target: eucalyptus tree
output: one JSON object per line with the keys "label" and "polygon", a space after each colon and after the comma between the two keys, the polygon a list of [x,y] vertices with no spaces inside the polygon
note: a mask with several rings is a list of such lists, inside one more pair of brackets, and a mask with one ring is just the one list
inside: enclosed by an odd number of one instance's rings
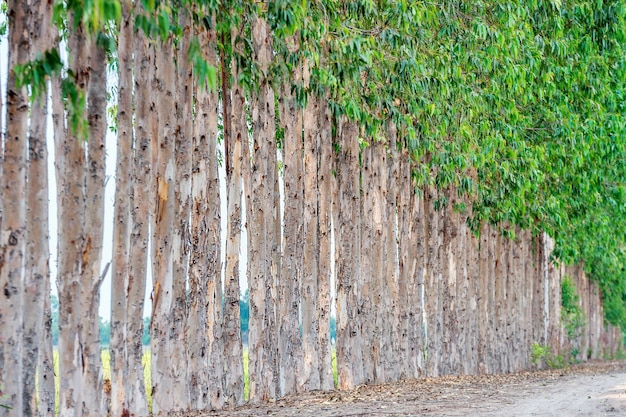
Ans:
{"label": "eucalyptus tree", "polygon": [[[130,167],[132,171],[130,218],[130,258],[128,274],[128,290],[125,307],[120,308],[125,312],[125,364],[127,377],[124,397],[130,415],[143,416],[149,414],[144,379],[142,336],[144,332],[144,303],[148,274],[150,230],[153,218],[150,205],[155,195],[151,180],[153,171],[153,158],[155,139],[150,130],[156,121],[157,117],[154,111],[154,94],[150,87],[154,72],[154,54],[150,47],[147,34],[137,27],[132,37],[126,38],[127,43],[131,38],[134,42],[122,49],[118,40],[118,51],[131,47],[134,55],[127,55],[124,63],[134,69],[134,110],[135,122],[133,147],[130,153],[135,158]],[[122,19],[120,34],[128,35],[127,31],[131,29],[129,21]],[[134,16],[139,15],[143,10],[138,2],[133,8]],[[124,2],[122,16],[127,16],[129,4]],[[128,71],[128,66],[123,70],[120,62],[120,71]],[[118,100],[118,112],[122,103]]]}
{"label": "eucalyptus tree", "polygon": [[[54,391],[51,356],[47,365],[38,359],[52,353],[51,339],[46,340],[43,336],[45,331],[44,326],[48,324],[50,308],[49,304],[50,282],[48,233],[48,181],[47,177],[48,153],[46,144],[48,101],[48,89],[44,89],[41,95],[32,99],[28,137],[29,146],[28,155],[26,200],[27,208],[27,258],[25,263],[24,286],[24,318],[23,371],[24,385],[23,400],[24,414],[33,416],[38,410],[41,416],[54,411],[53,396],[51,408],[49,395],[44,391],[49,390]],[[32,4],[32,15],[30,25],[30,61],[35,60],[52,46],[52,29],[49,23],[52,16],[52,6],[45,1]],[[37,403],[36,386],[36,371],[39,366],[38,385],[43,388],[39,391],[40,401]],[[40,308],[46,305],[46,297],[48,308]]]}
{"label": "eucalyptus tree", "polygon": [[[239,304],[240,292],[240,274],[239,269],[243,215],[242,200],[242,164],[248,161],[243,161],[243,146],[247,145],[248,131],[246,123],[245,96],[239,75],[241,67],[237,65],[236,56],[241,53],[242,31],[233,27],[222,28],[220,35],[222,39],[222,89],[226,176],[227,186],[227,229],[224,297],[224,326],[223,330],[225,355],[225,362],[229,371],[225,377],[224,396],[226,404],[231,408],[243,404],[243,367]],[[222,16],[231,10],[223,10]]]}
{"label": "eucalyptus tree", "polygon": [[277,396],[278,377],[276,349],[277,337],[277,326],[274,299],[275,283],[279,272],[274,262],[276,258],[273,253],[280,247],[280,233],[276,233],[275,221],[280,222],[280,212],[276,202],[275,190],[278,182],[275,107],[275,95],[269,70],[272,62],[273,44],[272,34],[268,22],[263,17],[257,16],[252,23],[253,55],[258,72],[257,86],[253,88],[250,106],[252,119],[252,147],[249,156],[250,171],[249,188],[245,193],[251,195],[251,199],[246,200],[247,208],[249,241],[248,256],[249,268],[248,283],[250,290],[250,309],[251,313],[249,339],[250,399],[256,402]]}
{"label": "eucalyptus tree", "polygon": [[7,415],[15,413],[19,415],[24,413],[23,395],[24,391],[22,368],[23,325],[24,273],[26,241],[26,176],[28,141],[28,97],[26,87],[18,85],[15,66],[29,62],[29,39],[31,6],[27,3],[10,1],[8,5],[9,47],[9,69],[7,87],[6,140],[4,144],[2,159],[2,215],[0,253],[3,261],[0,270],[0,286],[4,288],[0,311],[0,382],[12,410],[2,407],[0,413]]}
{"label": "eucalyptus tree", "polygon": [[117,155],[116,159],[115,192],[112,269],[111,314],[110,364],[111,370],[111,414],[120,416],[131,406],[126,398],[128,378],[126,370],[127,346],[126,324],[129,317],[127,310],[128,289],[130,285],[130,236],[132,224],[130,214],[130,201],[132,182],[132,144],[133,140],[132,79],[133,63],[132,52],[132,3],[125,0],[122,4],[122,16],[118,38],[118,76],[117,129]]}
{"label": "eucalyptus tree", "polygon": [[[187,323],[189,359],[192,376],[190,387],[191,406],[197,409],[221,409],[224,403],[224,356],[222,334],[223,324],[222,305],[220,216],[221,215],[218,168],[218,92],[214,89],[216,81],[216,73],[212,71],[212,75],[205,83],[198,81],[195,88],[198,106],[194,127],[192,165],[192,243],[189,274],[190,286],[190,311]],[[211,17],[208,24],[202,25],[198,28],[198,41],[205,46],[203,55],[207,63],[215,69],[218,65],[215,17]]]}

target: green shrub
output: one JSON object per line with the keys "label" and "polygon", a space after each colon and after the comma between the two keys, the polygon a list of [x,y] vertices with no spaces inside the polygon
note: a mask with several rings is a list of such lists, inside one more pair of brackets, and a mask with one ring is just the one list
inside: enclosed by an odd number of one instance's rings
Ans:
{"label": "green shrub", "polygon": [[571,355],[573,359],[579,356],[581,339],[583,334],[583,330],[586,324],[586,320],[580,304],[580,299],[575,285],[571,277],[567,276],[563,278],[561,285],[561,303],[562,307],[561,312],[561,321],[567,333],[567,336],[571,343]]}

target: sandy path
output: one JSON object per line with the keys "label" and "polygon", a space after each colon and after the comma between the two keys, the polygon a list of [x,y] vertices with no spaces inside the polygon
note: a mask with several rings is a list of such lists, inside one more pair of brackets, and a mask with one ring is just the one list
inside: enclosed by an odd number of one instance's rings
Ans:
{"label": "sandy path", "polygon": [[522,395],[510,398],[514,400],[493,413],[485,413],[485,415],[520,416],[626,416],[626,372],[610,372],[591,375],[569,375],[560,379],[543,384],[535,383],[524,388]]}
{"label": "sandy path", "polygon": [[230,412],[196,413],[185,416],[266,416],[289,417],[296,416],[311,417],[402,416],[575,416],[626,416],[626,362],[613,361],[580,365],[568,370],[530,372],[508,375],[474,376],[431,378],[380,385],[359,387],[355,390],[342,392],[337,391],[310,393],[258,405],[249,405]]}

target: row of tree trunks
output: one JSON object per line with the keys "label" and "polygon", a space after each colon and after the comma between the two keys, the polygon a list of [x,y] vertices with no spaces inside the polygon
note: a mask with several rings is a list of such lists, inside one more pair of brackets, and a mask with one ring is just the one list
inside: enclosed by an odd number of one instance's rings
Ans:
{"label": "row of tree trunks", "polygon": [[[237,29],[221,40],[231,44],[235,56],[222,55],[221,94],[194,82],[188,61],[190,33],[199,33],[209,64],[218,65],[215,25],[194,27],[183,13],[179,17],[186,39],[178,45],[170,38],[150,48],[144,34],[132,34],[132,2],[124,1],[119,45],[118,145],[114,239],[110,414],[148,415],[142,364],[142,315],[148,262],[153,262],[151,345],[153,414],[238,406],[245,402],[240,310],[243,228],[247,230],[248,250],[250,402],[267,400],[305,390],[333,388],[330,333],[331,282],[336,283],[338,388],[348,389],[364,383],[453,374],[512,372],[527,368],[530,344],[537,341],[560,353],[567,346],[560,320],[560,290],[563,276],[573,274],[589,324],[584,343],[590,356],[615,353],[619,333],[603,325],[599,292],[582,271],[555,266],[549,258],[554,244],[547,236],[516,230],[512,241],[501,228],[484,225],[478,238],[471,233],[456,188],[414,190],[410,156],[398,146],[401,136],[392,122],[386,127],[384,139],[365,146],[359,125],[343,115],[334,121],[325,100],[311,96],[304,110],[299,107],[295,86],[284,84],[278,101],[268,80],[273,51],[268,23],[258,18],[252,23],[254,55],[262,77],[258,92],[245,92],[236,55],[244,50]],[[52,82],[59,198],[59,255],[61,416],[105,413],[97,315],[101,282],[106,72],[105,52],[83,34],[80,22],[69,40],[76,83],[87,93],[89,141],[86,146],[79,131],[65,132],[59,83]],[[15,91],[10,78],[8,140],[4,141],[2,175],[2,256],[3,308],[17,316],[2,316],[0,361],[2,381],[19,381],[3,388],[15,408],[28,415],[36,406],[34,392],[38,334],[50,335],[43,322],[47,310],[31,315],[48,289],[46,262],[24,257],[25,235],[33,252],[43,253],[45,206],[45,115],[36,101],[31,110],[30,152],[27,158],[27,103],[24,91]],[[54,413],[50,347],[47,338],[40,362],[40,404],[41,413]],[[285,212],[280,212],[276,102],[284,135],[283,147]],[[217,145],[221,110],[227,194],[220,195]],[[221,235],[226,234],[225,280],[221,279]],[[294,66],[295,80],[308,83],[307,66]],[[227,230],[220,227],[221,199],[227,201]],[[14,355],[3,346],[24,346],[24,355]],[[28,217],[19,185],[28,190]],[[24,324],[24,334],[5,318]],[[331,275],[331,256],[335,257],[336,275]],[[22,54],[11,46],[12,57]]]}

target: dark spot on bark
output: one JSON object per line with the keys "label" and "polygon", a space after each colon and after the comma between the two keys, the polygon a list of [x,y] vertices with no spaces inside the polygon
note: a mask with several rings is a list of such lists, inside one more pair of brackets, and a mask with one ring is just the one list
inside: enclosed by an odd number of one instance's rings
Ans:
{"label": "dark spot on bark", "polygon": [[18,242],[18,240],[17,233],[14,231],[12,231],[9,237],[8,244],[11,246],[17,246]]}
{"label": "dark spot on bark", "polygon": [[11,294],[9,290],[8,286],[5,286],[4,290],[4,294],[7,299],[9,299],[11,296]]}

